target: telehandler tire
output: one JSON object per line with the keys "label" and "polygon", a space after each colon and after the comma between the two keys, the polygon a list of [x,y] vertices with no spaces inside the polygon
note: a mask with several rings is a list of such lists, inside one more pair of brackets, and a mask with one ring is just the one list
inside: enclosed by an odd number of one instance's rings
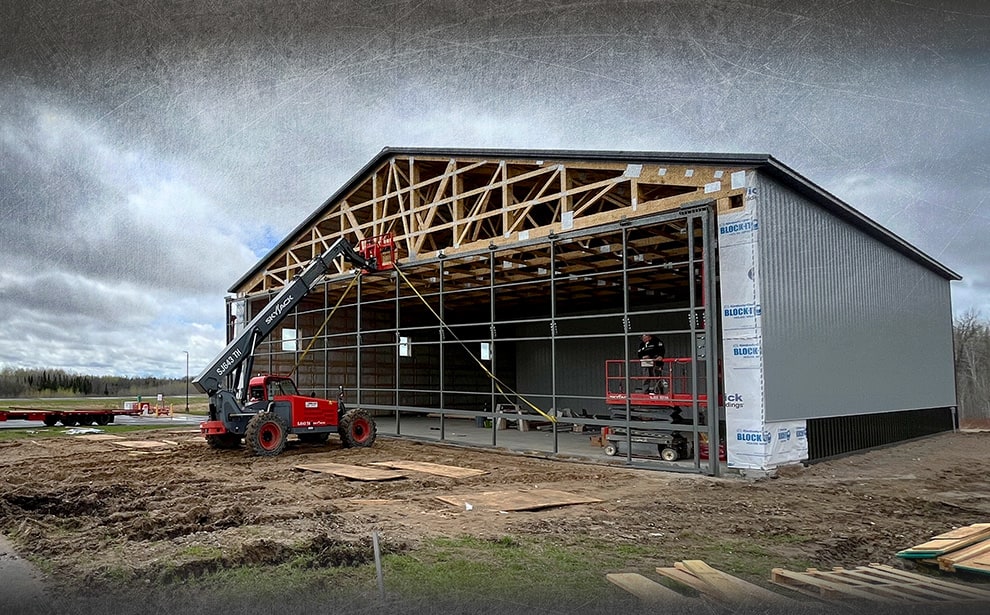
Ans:
{"label": "telehandler tire", "polygon": [[284,420],[276,414],[271,412],[259,412],[249,420],[245,433],[245,441],[255,454],[261,456],[277,456],[285,449],[288,433],[288,428]]}
{"label": "telehandler tire", "polygon": [[358,407],[347,411],[340,420],[338,426],[339,435],[344,448],[359,447],[369,447],[373,445],[377,434],[377,426],[368,412]]}

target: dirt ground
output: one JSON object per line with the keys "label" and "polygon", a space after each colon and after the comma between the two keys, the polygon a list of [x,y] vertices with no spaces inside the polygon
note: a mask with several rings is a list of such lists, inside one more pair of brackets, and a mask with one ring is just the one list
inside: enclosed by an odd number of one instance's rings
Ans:
{"label": "dirt ground", "polygon": [[[338,541],[379,534],[391,549],[412,549],[434,536],[535,536],[565,545],[594,539],[607,549],[627,545],[656,545],[655,566],[670,566],[682,559],[705,559],[714,565],[731,566],[716,551],[742,544],[761,544],[767,574],[772,566],[850,567],[877,562],[906,567],[895,553],[957,526],[990,521],[990,433],[951,433],[780,472],[777,478],[705,477],[536,458],[509,453],[380,437],[371,449],[342,449],[336,439],[325,445],[294,443],[278,458],[253,457],[242,451],[214,451],[191,431],[163,430],[128,434],[128,438],[162,443],[160,448],[129,448],[113,442],[70,437],[9,441],[0,446],[0,534],[8,535],[22,556],[41,562],[49,586],[94,588],[109,584],[122,572],[160,582],[163,561],[175,577],[216,570],[219,559],[196,554],[221,549],[224,565],[282,563],[305,547],[322,554],[326,565],[340,565],[366,557],[367,550]],[[372,483],[294,469],[295,465],[327,462],[358,465],[400,459],[488,470],[484,475],[456,479],[415,472],[397,480]],[[602,501],[520,512],[451,505],[436,496],[477,494],[491,490],[556,489]]]}

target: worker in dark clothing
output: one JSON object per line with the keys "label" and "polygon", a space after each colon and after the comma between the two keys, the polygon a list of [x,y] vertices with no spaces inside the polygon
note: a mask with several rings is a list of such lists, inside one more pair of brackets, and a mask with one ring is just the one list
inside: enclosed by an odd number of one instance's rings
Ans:
{"label": "worker in dark clothing", "polygon": [[658,337],[651,334],[643,334],[641,338],[641,344],[637,352],[645,382],[646,393],[663,393],[663,383],[661,379],[663,364],[663,360],[665,352],[663,343]]}

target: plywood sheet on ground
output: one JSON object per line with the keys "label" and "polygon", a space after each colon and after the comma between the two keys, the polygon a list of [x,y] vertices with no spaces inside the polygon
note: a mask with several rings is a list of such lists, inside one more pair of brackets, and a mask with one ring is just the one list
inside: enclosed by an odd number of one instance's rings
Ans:
{"label": "plywood sheet on ground", "polygon": [[147,448],[158,448],[171,446],[168,443],[159,441],[146,440],[142,441],[140,440],[136,441],[132,440],[111,440],[112,444],[130,448],[140,449]]}
{"label": "plywood sheet on ground", "polygon": [[75,436],[81,439],[97,441],[108,440],[120,440],[124,437],[113,434],[100,433],[98,434],[86,434]]}
{"label": "plywood sheet on ground", "polygon": [[990,601],[990,591],[921,575],[879,564],[872,564],[867,567],[858,567],[850,569],[834,568],[828,572],[810,568],[803,573],[777,568],[772,570],[771,582],[805,594],[828,600],[861,600],[888,603],[928,604],[933,603],[978,603]]}
{"label": "plywood sheet on ground", "polygon": [[427,462],[421,462],[400,460],[400,461],[373,462],[368,465],[370,465],[414,471],[453,478],[465,478],[487,474],[488,472],[483,470],[438,464]]}
{"label": "plywood sheet on ground", "polygon": [[508,511],[535,510],[559,506],[600,502],[600,499],[584,496],[562,491],[543,489],[512,490],[485,492],[474,494],[443,496],[437,496],[437,499],[456,506],[480,509]]}
{"label": "plywood sheet on ground", "polygon": [[951,552],[990,538],[990,523],[978,523],[952,530],[936,536],[926,542],[898,552],[897,556],[903,558],[931,558]]}
{"label": "plywood sheet on ground", "polygon": [[313,463],[293,466],[298,470],[332,474],[355,480],[368,481],[377,481],[392,480],[407,477],[404,473],[391,470],[326,462],[322,463]]}

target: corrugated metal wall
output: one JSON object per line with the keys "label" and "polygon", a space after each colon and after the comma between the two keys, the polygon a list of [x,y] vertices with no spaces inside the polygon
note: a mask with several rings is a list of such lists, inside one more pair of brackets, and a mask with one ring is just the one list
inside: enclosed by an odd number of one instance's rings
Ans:
{"label": "corrugated metal wall", "polygon": [[868,236],[793,191],[762,175],[757,182],[760,247],[760,272],[766,421],[839,416],[955,405],[951,311],[949,281]]}

